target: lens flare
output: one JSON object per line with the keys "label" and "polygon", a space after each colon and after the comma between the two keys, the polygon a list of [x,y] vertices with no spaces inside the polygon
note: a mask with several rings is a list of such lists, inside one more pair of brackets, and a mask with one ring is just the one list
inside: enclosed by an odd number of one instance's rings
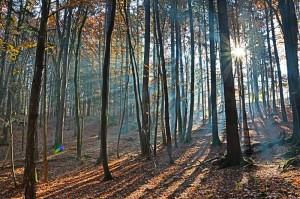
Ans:
{"label": "lens flare", "polygon": [[54,149],[54,153],[58,153],[63,151],[65,149],[64,145],[62,145]]}

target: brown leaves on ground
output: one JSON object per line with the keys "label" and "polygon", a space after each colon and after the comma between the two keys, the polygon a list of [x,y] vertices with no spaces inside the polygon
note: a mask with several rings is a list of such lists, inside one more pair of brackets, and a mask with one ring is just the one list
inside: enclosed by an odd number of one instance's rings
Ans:
{"label": "brown leaves on ground", "polygon": [[[65,150],[60,153],[49,152],[49,183],[37,182],[37,198],[139,198],[295,198],[300,197],[300,175],[298,169],[294,168],[282,173],[282,166],[285,160],[281,156],[290,146],[277,145],[264,150],[260,153],[254,153],[252,158],[258,166],[254,167],[242,166],[223,169],[219,169],[212,159],[223,155],[226,150],[226,143],[218,148],[210,148],[211,136],[209,126],[199,127],[193,134],[193,141],[189,144],[179,144],[178,149],[173,147],[174,165],[168,166],[167,150],[159,144],[158,155],[148,160],[139,156],[139,145],[137,132],[131,132],[121,135],[120,160],[116,156],[117,134],[117,127],[109,128],[109,165],[114,179],[110,181],[103,181],[103,170],[101,165],[95,165],[99,153],[98,124],[96,118],[87,118],[83,141],[83,157],[81,161],[76,159],[76,141],[73,130],[65,130]],[[252,143],[262,143],[275,140],[283,129],[290,133],[290,124],[273,124],[273,119],[267,119],[255,118],[253,122],[249,124]],[[0,172],[0,198],[22,198],[24,191],[20,188],[14,188],[9,165]],[[21,149],[21,133],[16,130],[15,152],[17,178],[20,182],[23,176],[24,153]],[[48,147],[53,143],[55,122],[49,123]],[[7,148],[2,146],[0,150],[0,166],[2,166]],[[37,171],[42,176],[42,163],[40,160],[37,165]],[[71,122],[69,128],[73,127]]]}

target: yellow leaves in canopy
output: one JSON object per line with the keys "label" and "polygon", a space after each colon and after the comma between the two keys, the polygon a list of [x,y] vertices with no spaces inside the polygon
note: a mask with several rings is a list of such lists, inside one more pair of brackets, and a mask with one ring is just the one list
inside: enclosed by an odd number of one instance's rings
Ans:
{"label": "yellow leaves in canopy", "polygon": [[17,57],[17,55],[18,55],[20,51],[18,47],[14,47],[13,45],[9,44],[7,46],[7,52],[9,56],[9,60],[11,61],[15,61]]}
{"label": "yellow leaves in canopy", "polygon": [[20,70],[14,69],[13,71],[13,75],[18,75],[20,72]]}
{"label": "yellow leaves in canopy", "polygon": [[20,52],[25,50],[28,49],[36,47],[36,43],[29,41],[27,41],[23,43],[19,46],[15,46],[12,44],[8,42],[4,42],[3,39],[0,39],[0,47],[1,45],[0,51],[6,51],[7,55],[8,55],[8,59],[11,61],[15,61]]}
{"label": "yellow leaves in canopy", "polygon": [[36,43],[29,41],[27,41],[23,43],[22,46],[23,49],[27,49],[36,47]]}

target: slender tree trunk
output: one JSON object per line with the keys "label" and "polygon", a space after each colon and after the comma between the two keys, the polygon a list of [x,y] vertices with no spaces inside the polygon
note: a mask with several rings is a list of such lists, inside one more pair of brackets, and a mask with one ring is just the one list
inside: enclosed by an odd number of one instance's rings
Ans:
{"label": "slender tree trunk", "polygon": [[[122,14],[124,20],[126,24],[126,30],[127,38],[129,46],[130,63],[131,65],[133,79],[134,85],[134,94],[135,98],[136,114],[139,132],[140,141],[141,153],[143,157],[147,154],[146,145],[146,135],[144,131],[142,129],[142,125],[140,119],[140,106],[142,103],[140,93],[139,78],[137,68],[137,64],[134,53],[134,49],[131,40],[131,36],[129,26],[129,20],[126,7],[128,1],[124,1],[123,11],[122,9],[121,13],[124,12],[124,15]],[[141,112],[143,113],[143,109]]]}
{"label": "slender tree trunk", "polygon": [[[7,45],[3,45],[3,48],[1,52],[1,57],[0,81],[0,107],[4,107],[3,104],[5,97],[6,88],[7,88],[5,84],[7,78],[6,79],[4,75],[5,73],[6,63],[7,49]],[[7,13],[5,18],[6,26],[5,26],[3,42],[5,43],[8,42],[10,34],[11,23],[12,19],[11,17],[13,9],[13,0],[9,0],[8,2],[7,0]],[[3,114],[4,110],[4,109],[1,108],[0,110],[0,114]],[[8,74],[10,74],[9,72]]]}
{"label": "slender tree trunk", "polygon": [[62,146],[63,142],[63,132],[65,116],[65,107],[66,93],[68,77],[68,68],[69,62],[68,64],[69,58],[69,44],[71,32],[72,14],[72,8],[68,8],[68,15],[66,31],[66,35],[63,47],[63,53],[62,74],[62,80],[60,90],[60,96],[58,113],[57,118],[57,127],[55,137],[55,141],[54,148],[57,148]]}
{"label": "slender tree trunk", "polygon": [[174,136],[176,133],[176,129],[175,125],[177,125],[177,119],[176,114],[177,110],[176,105],[176,80],[175,63],[175,30],[175,23],[176,11],[176,7],[177,1],[175,0],[171,0],[170,22],[171,42],[171,85],[171,90],[169,87],[170,99],[170,114],[171,124],[170,122],[171,127],[171,131],[174,132]]}
{"label": "slender tree trunk", "polygon": [[[208,113],[208,123],[211,124],[212,115],[211,104],[211,93],[210,89],[209,72],[209,66],[208,49],[206,29],[206,18],[204,14],[204,27],[205,35],[204,33],[205,43],[205,52],[206,62],[205,60],[206,66],[206,75],[207,89],[206,94],[208,102],[208,107],[207,105]],[[205,5],[203,2],[203,8],[205,14]]]}
{"label": "slender tree trunk", "polygon": [[281,69],[278,52],[276,40],[275,29],[273,20],[274,20],[272,16],[273,16],[273,12],[270,8],[271,24],[272,38],[274,50],[275,59],[277,68],[278,75],[279,87],[280,97],[281,113],[283,122],[287,122],[288,121],[286,112],[285,107],[285,102],[284,98],[283,89],[282,78]]}
{"label": "slender tree trunk", "polygon": [[79,28],[78,33],[77,40],[77,44],[75,54],[75,62],[74,79],[75,99],[75,117],[76,123],[77,143],[77,158],[80,159],[81,159],[82,149],[82,133],[80,125],[80,117],[82,113],[81,114],[80,107],[80,101],[78,87],[79,78],[78,75],[79,71],[78,66],[79,55],[81,42],[82,30],[84,26],[86,19],[87,19],[88,7],[87,7],[84,13],[83,20]]}
{"label": "slender tree trunk", "polygon": [[210,53],[211,73],[211,98],[212,118],[212,146],[217,146],[221,145],[221,142],[218,135],[218,119],[217,104],[217,100],[216,71],[216,67],[215,48],[215,44],[214,19],[214,0],[209,0],[209,28],[210,48]]}
{"label": "slender tree trunk", "polygon": [[181,93],[180,91],[181,97],[185,100],[181,100],[182,124],[182,135],[181,140],[183,141],[185,137],[186,128],[187,118],[186,111],[187,113],[187,98],[185,94],[186,92],[184,84],[184,69],[183,64],[182,49],[181,30],[179,25],[178,29],[179,35],[178,41],[179,45],[179,57],[180,75],[180,81],[181,89],[180,87]]}
{"label": "slender tree trunk", "polygon": [[[246,146],[246,154],[250,155],[253,152],[252,149],[249,131],[248,125],[246,108],[245,95],[244,78],[243,67],[243,63],[242,61],[243,57],[237,57],[238,65],[238,70],[240,74],[240,92],[242,112],[243,124],[243,133],[244,139]],[[239,15],[239,11],[237,7],[236,19],[237,33],[237,46],[241,47],[240,36],[240,32]],[[238,0],[235,0],[236,5],[238,5]]]}
{"label": "slender tree trunk", "polygon": [[26,199],[35,199],[36,195],[35,190],[36,190],[35,181],[35,171],[34,150],[35,132],[37,131],[38,107],[40,99],[40,95],[42,75],[43,69],[45,48],[47,23],[50,3],[48,0],[42,0],[40,24],[38,35],[36,53],[35,67],[33,79],[32,83],[29,110],[28,122],[27,139],[26,147],[25,164],[24,176],[25,194],[24,194]]}
{"label": "slender tree trunk", "polygon": [[44,72],[43,93],[43,180],[44,182],[48,182],[48,168],[47,151],[47,132],[48,126],[47,119],[48,121],[47,114],[47,63],[47,52],[45,55],[45,68]]}
{"label": "slender tree trunk", "polygon": [[102,101],[101,122],[101,145],[102,159],[102,163],[104,171],[104,180],[110,180],[113,179],[108,166],[107,147],[107,125],[108,121],[107,120],[108,115],[107,113],[108,109],[108,105],[109,83],[109,69],[110,65],[111,49],[111,39],[114,26],[116,7],[116,0],[108,0],[107,7],[107,13],[108,21],[106,35],[105,49],[105,53],[103,66],[103,70],[102,97]]}
{"label": "slender tree trunk", "polygon": [[266,2],[265,5],[266,21],[267,33],[267,37],[268,53],[269,61],[271,72],[271,80],[272,98],[272,105],[273,111],[272,109],[273,114],[277,114],[276,102],[275,95],[275,85],[274,76],[273,61],[271,47],[270,38],[269,21],[268,11],[267,9]]}
{"label": "slender tree trunk", "polygon": [[178,124],[178,133],[180,141],[183,141],[183,126],[182,122],[181,105],[181,100],[180,85],[179,74],[179,70],[180,64],[179,66],[180,52],[180,46],[181,44],[179,43],[180,39],[179,38],[181,37],[179,29],[180,28],[179,25],[178,15],[177,6],[176,9],[176,18],[175,22],[176,38],[176,56],[175,65],[176,83],[176,112]]}
{"label": "slender tree trunk", "polygon": [[[126,110],[126,103],[128,99],[128,93],[129,77],[128,72],[129,70],[127,62],[128,58],[128,56],[126,56],[126,73],[125,71],[126,80],[125,87],[124,96],[125,94],[124,99],[123,109],[122,113],[120,126],[119,131],[117,145],[117,157],[120,158],[119,153],[119,148],[120,138],[121,134],[124,121]],[[128,126],[127,127],[128,129]]]}
{"label": "slender tree trunk", "polygon": [[189,121],[186,136],[186,140],[184,140],[188,143],[191,142],[191,137],[193,122],[194,104],[194,80],[195,82],[194,73],[195,55],[194,51],[195,51],[194,31],[193,19],[193,16],[191,0],[188,0],[189,12],[190,30],[191,48],[191,88],[190,106],[190,110]]}
{"label": "slender tree trunk", "polygon": [[268,70],[267,65],[264,59],[263,58],[264,73],[265,73],[264,75],[266,79],[265,80],[266,89],[265,93],[266,95],[267,111],[266,109],[267,114],[266,114],[267,116],[267,118],[270,113],[270,108],[271,110],[270,104],[269,89],[269,81]]}
{"label": "slender tree trunk", "polygon": [[163,87],[164,93],[164,97],[165,105],[164,103],[165,117],[166,132],[167,142],[167,148],[169,160],[169,164],[173,164],[174,162],[173,158],[172,157],[172,151],[171,134],[170,130],[169,111],[169,104],[168,91],[167,76],[165,59],[164,54],[164,47],[162,38],[162,34],[161,30],[160,23],[158,8],[158,2],[159,1],[155,0],[154,6],[154,10],[156,19],[156,23],[159,43],[160,48],[159,49],[161,61],[162,71]]}

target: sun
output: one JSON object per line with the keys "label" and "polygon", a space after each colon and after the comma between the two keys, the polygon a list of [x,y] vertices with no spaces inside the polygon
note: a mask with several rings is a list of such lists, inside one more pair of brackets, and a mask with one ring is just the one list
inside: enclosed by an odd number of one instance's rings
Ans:
{"label": "sun", "polygon": [[245,56],[245,49],[241,47],[235,47],[234,49],[233,47],[232,53],[234,57],[240,58]]}

